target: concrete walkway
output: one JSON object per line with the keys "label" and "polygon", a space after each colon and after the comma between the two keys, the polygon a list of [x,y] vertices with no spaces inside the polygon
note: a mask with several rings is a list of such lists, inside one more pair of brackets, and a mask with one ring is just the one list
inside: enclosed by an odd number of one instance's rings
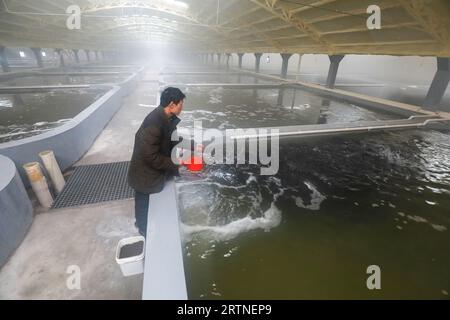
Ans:
{"label": "concrete walkway", "polygon": [[[134,200],[124,200],[80,207],[54,210],[45,212],[35,204],[35,220],[21,245],[10,258],[8,262],[0,271],[0,299],[141,299],[143,275],[124,278],[115,260],[115,252],[118,241],[125,237],[137,235],[137,231],[134,226]],[[76,165],[82,165],[124,161],[130,160],[133,146],[134,136],[143,119],[153,108],[156,102],[157,84],[143,81],[134,93],[124,100],[124,104],[97,139],[89,151]],[[78,266],[81,272],[81,289],[68,289],[67,282],[73,278],[73,274],[67,273],[68,268],[73,265]],[[156,79],[156,75],[148,73],[145,79]]]}

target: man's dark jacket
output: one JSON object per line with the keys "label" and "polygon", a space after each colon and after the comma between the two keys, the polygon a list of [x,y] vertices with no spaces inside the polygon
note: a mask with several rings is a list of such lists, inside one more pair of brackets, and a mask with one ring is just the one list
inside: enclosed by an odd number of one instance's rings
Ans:
{"label": "man's dark jacket", "polygon": [[165,179],[169,176],[178,172],[178,165],[174,164],[171,159],[171,153],[173,148],[178,142],[171,142],[171,136],[177,125],[180,121],[179,117],[173,116],[170,119],[165,115],[163,106],[159,106],[146,117],[135,136],[135,140],[134,149],[128,173],[128,181],[130,186],[137,191],[146,194],[157,193],[163,190]]}

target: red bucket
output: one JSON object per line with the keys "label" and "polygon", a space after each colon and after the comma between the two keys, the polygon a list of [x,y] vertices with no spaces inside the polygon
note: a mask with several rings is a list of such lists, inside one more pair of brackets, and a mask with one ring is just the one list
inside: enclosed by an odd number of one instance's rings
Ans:
{"label": "red bucket", "polygon": [[190,160],[183,163],[187,168],[189,171],[194,172],[198,172],[203,170],[203,161],[202,157],[194,156],[192,156]]}

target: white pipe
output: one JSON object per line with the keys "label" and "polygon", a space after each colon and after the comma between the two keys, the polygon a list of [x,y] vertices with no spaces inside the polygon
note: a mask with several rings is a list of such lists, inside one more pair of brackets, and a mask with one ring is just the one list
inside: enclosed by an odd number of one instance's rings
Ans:
{"label": "white pipe", "polygon": [[39,155],[42,160],[47,171],[58,194],[62,191],[65,185],[65,181],[55,157],[54,152],[50,150],[39,153]]}
{"label": "white pipe", "polygon": [[28,163],[23,166],[26,172],[32,187],[32,188],[38,199],[40,204],[45,208],[49,209],[53,202],[53,198],[49,190],[48,185],[46,179],[41,170],[40,166],[38,162],[31,162],[33,163]]}
{"label": "white pipe", "polygon": [[[450,122],[450,118],[438,118],[436,119],[428,119],[423,122],[419,123],[399,124],[392,125],[388,124],[381,124],[377,126],[353,127],[338,128],[328,129],[304,130],[291,131],[287,132],[276,132],[275,134],[269,133],[261,134],[252,134],[236,136],[232,136],[229,138],[238,140],[241,139],[253,139],[263,137],[277,137],[300,136],[310,134],[319,134],[338,133],[342,132],[347,133],[362,131],[367,131],[391,129],[415,128],[426,127],[429,123],[438,122]],[[272,127],[270,128],[262,128],[265,129],[278,129],[281,127]]]}

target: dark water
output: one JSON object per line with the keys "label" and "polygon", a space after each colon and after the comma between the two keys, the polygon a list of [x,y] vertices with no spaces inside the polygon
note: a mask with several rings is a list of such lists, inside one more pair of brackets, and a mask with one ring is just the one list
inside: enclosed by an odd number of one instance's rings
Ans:
{"label": "dark water", "polygon": [[144,243],[143,241],[139,241],[131,244],[128,244],[122,247],[119,254],[119,259],[121,259],[133,257],[138,256],[142,254],[144,249]]}
{"label": "dark water", "polygon": [[16,140],[46,132],[67,122],[77,115],[104,94],[104,90],[82,89],[75,90],[57,90],[44,92],[13,94],[0,94],[0,143]]}
{"label": "dark water", "polygon": [[15,86],[42,86],[65,85],[95,84],[106,83],[118,83],[126,79],[127,75],[91,75],[87,76],[75,75],[65,75],[61,76],[51,75],[38,75],[40,76],[35,76],[19,77],[11,80],[5,81],[0,81],[0,86],[14,87]]}
{"label": "dark water", "polygon": [[[390,82],[388,83],[377,80],[371,80],[359,78],[348,78],[338,77],[336,84],[336,88],[348,91],[365,94],[370,96],[382,98],[409,104],[420,106],[424,104],[430,85],[411,85],[395,82]],[[301,74],[299,75],[290,75],[288,78],[292,80],[297,80],[324,85],[326,82],[326,76],[315,74]],[[438,105],[438,109],[443,111],[450,112],[450,87],[448,87],[441,101]]]}
{"label": "dark water", "polygon": [[225,89],[218,87],[213,89],[195,87],[185,89],[187,97],[182,117],[184,126],[192,126],[194,120],[201,121],[204,128],[219,128],[219,129],[279,126],[327,123],[350,122],[365,120],[379,120],[398,119],[398,116],[371,111],[343,101],[331,100],[328,107],[323,105],[325,99],[317,95],[303,90],[285,89]]}
{"label": "dark water", "polygon": [[[185,263],[189,295],[193,299],[320,299],[373,298],[401,299],[430,298],[447,299],[450,291],[450,233],[450,134],[436,131],[411,130],[316,139],[280,144],[280,171],[274,176],[261,176],[259,167],[250,165],[211,165],[198,175],[184,174],[177,185],[185,245]],[[313,110],[322,108],[320,98],[300,93],[293,110],[289,97],[283,97],[283,106],[277,106],[276,92],[254,93],[246,90],[209,92],[196,89],[189,92],[183,125],[191,126],[193,118],[203,120],[203,127],[250,127],[314,122],[319,118]],[[326,113],[325,122],[386,119],[392,117],[340,102],[332,102]],[[381,290],[370,291],[367,287],[367,269],[371,264],[381,267]]]}

